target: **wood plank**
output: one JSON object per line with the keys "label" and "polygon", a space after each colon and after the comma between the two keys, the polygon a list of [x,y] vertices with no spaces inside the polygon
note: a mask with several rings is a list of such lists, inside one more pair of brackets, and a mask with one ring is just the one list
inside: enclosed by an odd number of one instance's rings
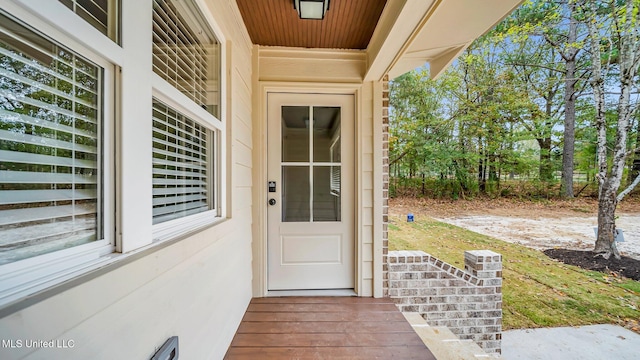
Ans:
{"label": "wood plank", "polygon": [[333,304],[394,304],[389,298],[373,298],[351,297],[266,297],[264,298],[256,298],[251,301],[251,303],[258,304],[299,304],[303,303],[310,304],[318,304],[322,303]]}
{"label": "wood plank", "polygon": [[303,322],[257,322],[243,321],[237,331],[238,334],[255,333],[255,334],[278,333],[282,334],[291,333],[389,333],[400,332],[411,333],[415,331],[407,321],[395,321],[389,322],[371,321],[349,322],[340,321],[324,322],[307,321]]}
{"label": "wood plank", "polygon": [[398,321],[404,318],[399,311],[395,313],[390,312],[362,313],[332,312],[323,312],[311,313],[295,312],[291,313],[281,312],[246,312],[243,321],[309,321],[313,322],[330,321]]}
{"label": "wood plank", "polygon": [[436,360],[432,353],[423,345],[421,346],[364,347],[338,348],[320,348],[316,347],[294,348],[255,348],[235,347],[230,349],[225,358],[229,360],[253,360],[258,359],[262,360],[277,359],[299,359],[303,360],[310,359],[351,359],[355,360],[384,359],[419,360]]}
{"label": "wood plank", "polygon": [[379,299],[348,297],[341,298],[323,297],[290,297],[253,299],[224,359],[230,360],[245,359],[424,359],[431,360],[435,358],[395,305],[387,299]]}
{"label": "wood plank", "polygon": [[258,304],[251,303],[246,312],[302,312],[306,313],[317,312],[399,312],[396,306],[392,304]]}
{"label": "wood plank", "polygon": [[386,0],[332,0],[324,20],[320,21],[300,20],[297,13],[294,9],[292,0],[237,0],[237,4],[248,32],[253,43],[259,45],[316,48],[366,49],[386,3]]}
{"label": "wood plank", "polygon": [[346,347],[381,346],[411,346],[424,345],[423,341],[415,333],[371,333],[349,334],[342,333],[314,334],[236,334],[231,345],[233,347]]}

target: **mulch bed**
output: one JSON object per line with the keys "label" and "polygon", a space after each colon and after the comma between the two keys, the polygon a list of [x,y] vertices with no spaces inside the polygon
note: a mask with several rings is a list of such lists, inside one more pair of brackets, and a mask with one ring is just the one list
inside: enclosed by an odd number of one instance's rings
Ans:
{"label": "mulch bed", "polygon": [[569,265],[573,265],[587,270],[591,270],[606,273],[615,273],[618,275],[638,281],[640,281],[640,261],[623,255],[619,261],[613,257],[607,260],[600,256],[596,256],[596,253],[592,251],[586,251],[563,249],[548,249],[543,251],[548,256]]}

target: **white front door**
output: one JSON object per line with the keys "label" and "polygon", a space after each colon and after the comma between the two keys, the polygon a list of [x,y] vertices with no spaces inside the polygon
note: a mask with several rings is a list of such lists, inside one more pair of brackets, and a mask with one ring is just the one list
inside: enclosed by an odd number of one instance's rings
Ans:
{"label": "white front door", "polygon": [[268,193],[268,290],[353,289],[355,281],[354,202],[354,95],[268,93],[268,106]]}

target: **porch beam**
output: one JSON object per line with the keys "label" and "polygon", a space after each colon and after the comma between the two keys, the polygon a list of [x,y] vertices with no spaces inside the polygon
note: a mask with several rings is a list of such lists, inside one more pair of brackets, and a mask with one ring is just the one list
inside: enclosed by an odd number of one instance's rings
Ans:
{"label": "porch beam", "polygon": [[396,2],[390,1],[384,11],[367,50],[369,63],[364,80],[380,80],[386,73],[392,79],[428,62],[431,66],[431,76],[435,77],[443,72],[455,59],[463,51],[477,38],[483,35],[521,4],[522,0],[489,0],[481,1],[459,0],[405,0]]}

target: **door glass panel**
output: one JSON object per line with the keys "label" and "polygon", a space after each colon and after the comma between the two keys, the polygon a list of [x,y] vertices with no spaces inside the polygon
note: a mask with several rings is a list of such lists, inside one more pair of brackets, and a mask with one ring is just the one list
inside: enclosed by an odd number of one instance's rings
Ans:
{"label": "door glass panel", "polygon": [[282,106],[282,162],[308,162],[310,153],[309,148],[309,106]]}
{"label": "door glass panel", "polygon": [[340,107],[313,107],[313,142],[314,146],[313,157],[313,162],[328,162],[332,161],[336,162],[340,162]]}
{"label": "door glass panel", "polygon": [[340,190],[341,166],[315,166],[313,169],[314,174],[313,183],[313,221],[341,221],[341,203]]}
{"label": "door glass panel", "polygon": [[306,222],[310,221],[310,197],[309,166],[282,166],[282,222]]}

